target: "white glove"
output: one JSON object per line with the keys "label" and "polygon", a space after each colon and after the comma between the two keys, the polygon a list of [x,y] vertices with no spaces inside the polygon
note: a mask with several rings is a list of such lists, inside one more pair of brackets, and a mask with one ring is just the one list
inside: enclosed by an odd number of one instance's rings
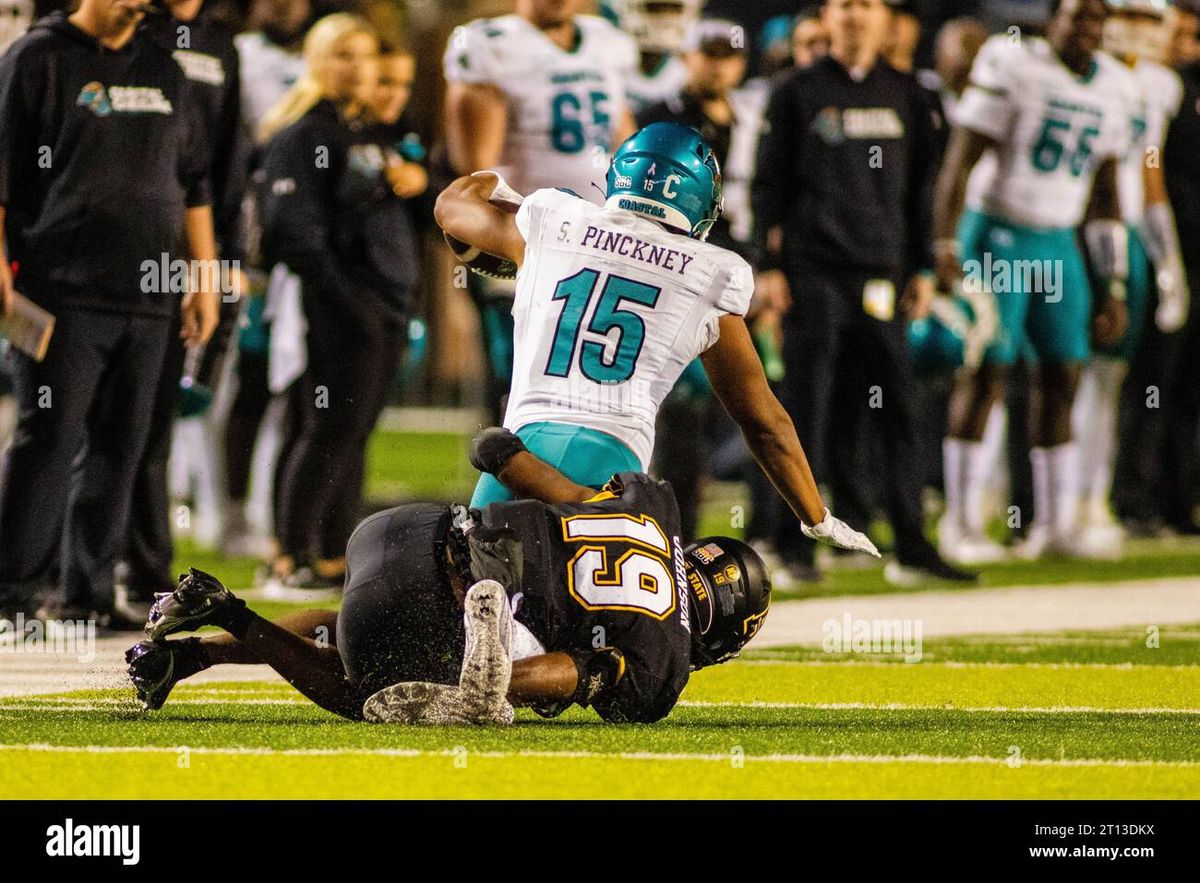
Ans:
{"label": "white glove", "polygon": [[1173,262],[1157,270],[1156,277],[1159,301],[1155,316],[1156,325],[1163,334],[1178,332],[1186,323],[1189,306],[1189,295],[1186,276],[1181,263]]}
{"label": "white glove", "polygon": [[506,181],[500,173],[494,170],[482,170],[472,173],[472,176],[485,175],[495,175],[497,180],[492,192],[488,201],[510,213],[516,213],[523,201],[524,197],[513,189]]}
{"label": "white glove", "polygon": [[878,558],[880,553],[870,539],[864,534],[854,530],[841,520],[834,517],[826,507],[823,521],[811,527],[801,522],[801,528],[804,534],[810,538],[841,548],[856,551],[866,552]]}

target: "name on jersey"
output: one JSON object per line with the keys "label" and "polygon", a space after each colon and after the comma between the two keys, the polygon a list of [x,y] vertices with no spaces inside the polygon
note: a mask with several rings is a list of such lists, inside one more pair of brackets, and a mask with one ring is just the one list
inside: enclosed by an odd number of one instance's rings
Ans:
{"label": "name on jersey", "polygon": [[652,244],[630,234],[617,231],[605,230],[589,224],[582,238],[581,245],[597,250],[621,255],[683,275],[694,257],[679,250]]}
{"label": "name on jersey", "polygon": [[225,81],[225,71],[220,58],[215,56],[188,50],[175,50],[173,57],[188,79],[214,86],[222,86]]}
{"label": "name on jersey", "polygon": [[569,72],[557,72],[550,75],[550,82],[555,85],[569,84],[580,82],[604,82],[605,78],[601,72],[593,70],[581,70]]}

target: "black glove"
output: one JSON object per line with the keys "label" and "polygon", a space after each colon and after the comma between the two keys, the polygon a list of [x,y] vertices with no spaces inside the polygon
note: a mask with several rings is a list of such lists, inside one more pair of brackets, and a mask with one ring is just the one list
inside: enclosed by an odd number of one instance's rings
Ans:
{"label": "black glove", "polygon": [[567,651],[575,663],[578,675],[576,691],[571,698],[534,707],[534,711],[544,718],[556,717],[573,704],[587,707],[606,694],[620,682],[625,673],[624,657],[620,650],[614,647],[606,647],[594,652],[583,650]]}
{"label": "black glove", "polygon": [[473,439],[470,447],[469,458],[471,465],[482,472],[497,475],[514,455],[527,449],[522,440],[509,430],[502,427],[492,427],[482,431]]}

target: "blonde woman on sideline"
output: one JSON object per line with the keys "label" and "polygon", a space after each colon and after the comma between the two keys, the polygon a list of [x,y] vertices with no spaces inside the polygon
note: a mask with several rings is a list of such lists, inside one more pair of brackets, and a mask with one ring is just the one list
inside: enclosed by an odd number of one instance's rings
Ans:
{"label": "blonde woman on sideline", "polygon": [[405,326],[417,284],[417,255],[406,203],[425,189],[425,172],[411,159],[397,158],[369,110],[379,80],[380,50],[378,37],[364,19],[340,12],[317,21],[305,39],[306,73],[264,118],[261,133],[268,141],[264,161],[266,176],[262,206],[264,254],[268,264],[283,263],[299,278],[307,329],[308,366],[295,391],[303,422],[281,468],[277,539],[280,551],[272,566],[273,584],[298,590],[340,587],[344,573],[344,547],[360,514],[366,442],[386,399],[403,346]]}

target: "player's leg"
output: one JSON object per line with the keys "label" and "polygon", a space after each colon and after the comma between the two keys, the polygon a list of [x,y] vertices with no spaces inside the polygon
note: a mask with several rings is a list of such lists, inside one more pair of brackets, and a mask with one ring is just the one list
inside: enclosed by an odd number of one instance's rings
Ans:
{"label": "player's leg", "polygon": [[1084,369],[1072,414],[1073,434],[1079,447],[1079,551],[1097,557],[1118,557],[1124,534],[1113,516],[1109,503],[1112,489],[1117,443],[1117,418],[1123,384],[1128,373],[1129,362],[1141,341],[1151,284],[1151,265],[1135,226],[1129,227],[1129,273],[1127,287],[1128,328],[1122,340],[1112,346],[1098,349]]}
{"label": "player's leg", "polygon": [[18,414],[17,426],[0,474],[0,610],[33,613],[39,600],[34,595],[47,578],[59,550],[69,485],[70,466],[83,444],[87,414],[91,407],[108,358],[109,341],[117,332],[121,317],[67,309],[58,311],[55,332],[43,361],[39,362],[16,350],[9,355]]}
{"label": "player's leg", "polygon": [[1020,557],[1035,558],[1051,547],[1060,551],[1073,551],[1078,505],[1078,447],[1074,442],[1071,425],[1071,413],[1082,370],[1090,355],[1091,295],[1085,265],[1072,231],[1059,231],[1053,241],[1047,233],[1047,249],[1036,256],[1045,265],[1053,259],[1061,269],[1057,288],[1032,298],[1027,332],[1039,359],[1031,392],[1030,429],[1035,501],[1035,510],[1026,541],[1017,549]]}
{"label": "player's leg", "polygon": [[114,344],[105,378],[97,394],[98,400],[88,419],[88,436],[84,457],[73,471],[75,479],[68,503],[63,542],[63,574],[67,606],[111,613],[114,602],[114,571],[130,516],[133,489],[151,427],[170,323],[166,317],[122,316],[123,332]]}
{"label": "player's leg", "polygon": [[[983,501],[997,464],[995,448],[983,442],[988,421],[996,403],[1003,399],[1008,372],[1016,360],[1024,341],[1024,329],[1029,303],[1028,291],[1010,285],[1007,290],[995,291],[999,326],[996,339],[987,349],[977,370],[963,369],[956,378],[949,401],[948,434],[943,443],[943,469],[947,509],[939,525],[939,542],[943,555],[960,563],[983,563],[1003,559],[1005,551],[985,535]],[[1019,230],[979,212],[966,211],[957,233],[964,262],[973,261],[976,267],[1009,266],[1023,253]]]}

